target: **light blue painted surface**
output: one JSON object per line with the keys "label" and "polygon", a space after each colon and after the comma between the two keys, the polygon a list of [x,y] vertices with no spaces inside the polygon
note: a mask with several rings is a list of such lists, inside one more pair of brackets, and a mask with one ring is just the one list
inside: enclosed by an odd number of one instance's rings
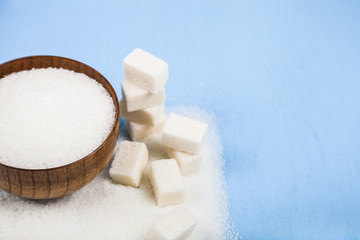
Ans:
{"label": "light blue painted surface", "polygon": [[109,80],[120,94],[119,82],[122,76],[122,58],[135,47],[140,47],[166,60],[170,67],[170,76],[167,86],[167,106],[195,104],[216,114],[226,161],[226,178],[230,188],[231,213],[235,224],[243,239],[360,239],[360,4],[356,1],[230,1],[193,1],[61,1],[20,1],[0,0],[0,62],[29,55],[47,54],[64,56],[84,62],[98,70]]}

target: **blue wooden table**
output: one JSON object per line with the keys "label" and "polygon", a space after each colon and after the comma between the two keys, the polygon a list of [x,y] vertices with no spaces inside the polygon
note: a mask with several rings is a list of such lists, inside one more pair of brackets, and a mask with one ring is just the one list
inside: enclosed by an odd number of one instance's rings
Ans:
{"label": "blue wooden table", "polygon": [[226,162],[226,176],[231,204],[231,214],[235,225],[243,239],[360,239],[360,3],[355,1],[175,1],[21,1],[0,0],[0,62],[28,55],[48,54],[68,57],[84,62],[98,70],[110,80],[120,96],[120,82],[122,75],[122,58],[136,47],[142,48],[166,60],[170,67],[170,76],[167,86],[167,106],[182,105],[197,105],[216,114]]}

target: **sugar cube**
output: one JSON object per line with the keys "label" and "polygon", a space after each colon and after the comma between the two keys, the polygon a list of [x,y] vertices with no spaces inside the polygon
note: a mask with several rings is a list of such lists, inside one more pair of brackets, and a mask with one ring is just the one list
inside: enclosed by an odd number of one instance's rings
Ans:
{"label": "sugar cube", "polygon": [[119,143],[119,147],[116,153],[110,169],[109,171],[110,175],[114,182],[135,187],[139,186],[145,168],[148,161],[148,151],[146,145],[143,143],[137,142],[123,141]]}
{"label": "sugar cube", "polygon": [[160,120],[158,124],[154,126],[146,125],[138,123],[131,121],[126,121],[125,126],[128,133],[133,141],[137,141],[142,139],[151,134],[161,131],[165,123],[166,119],[166,117],[165,117],[161,120]]}
{"label": "sugar cube", "polygon": [[162,104],[165,100],[165,87],[161,88],[158,92],[154,94],[149,92],[138,86],[131,83],[126,79],[123,79],[121,83],[122,89],[122,95],[126,104],[127,108],[127,111],[131,112],[134,111],[142,109],[151,107]]}
{"label": "sugar cube", "polygon": [[168,64],[162,60],[147,52],[137,48],[135,50],[125,57],[123,61],[124,77],[133,83],[152,93],[156,93],[161,90],[164,86],[168,78]]}
{"label": "sugar cube", "polygon": [[164,159],[150,162],[149,175],[150,181],[154,191],[157,202],[157,204],[161,207],[169,205],[179,204],[183,201],[183,197],[184,187],[183,178],[177,163],[175,159]]}
{"label": "sugar cube", "polygon": [[163,121],[165,117],[164,109],[164,105],[163,103],[159,105],[152,107],[134,111],[130,112],[128,112],[124,99],[123,98],[120,102],[120,115],[125,119],[146,125],[155,126]]}
{"label": "sugar cube", "polygon": [[197,223],[197,219],[190,211],[185,208],[176,208],[169,213],[157,220],[153,225],[147,235],[147,240],[182,240],[186,239],[190,236],[194,229]]}
{"label": "sugar cube", "polygon": [[172,148],[177,150],[186,152],[192,154],[198,153],[200,149],[207,131],[207,124],[199,121],[172,113],[169,117],[162,131],[162,142],[164,146]]}
{"label": "sugar cube", "polygon": [[201,167],[201,155],[199,154],[191,154],[173,149],[171,148],[165,147],[165,150],[169,158],[177,159],[176,160],[177,162],[183,175],[190,175],[199,171]]}

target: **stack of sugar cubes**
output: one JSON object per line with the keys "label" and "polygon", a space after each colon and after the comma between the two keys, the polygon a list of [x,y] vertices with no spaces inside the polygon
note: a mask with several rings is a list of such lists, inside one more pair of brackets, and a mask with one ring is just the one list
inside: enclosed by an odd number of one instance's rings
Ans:
{"label": "stack of sugar cubes", "polygon": [[127,120],[126,125],[127,130],[132,140],[135,141],[139,140],[153,133],[161,131],[166,119],[164,111],[165,91],[164,87],[168,77],[168,64],[162,60],[143,50],[137,48],[127,56],[126,56],[123,62],[124,74],[124,78],[121,83],[123,99],[120,102],[121,117]]}
{"label": "stack of sugar cubes", "polygon": [[[160,207],[182,203],[185,189],[183,176],[193,174],[200,170],[201,160],[200,150],[207,130],[207,124],[199,121],[171,113],[167,119],[164,111],[165,91],[164,86],[168,77],[168,64],[162,60],[140,49],[136,49],[125,58],[123,63],[124,71],[124,78],[121,83],[123,98],[120,103],[121,115],[126,121],[126,128],[132,141],[139,141],[151,134],[161,131],[161,140],[169,159],[161,159],[148,162],[148,151],[146,145],[141,142],[121,141],[110,169],[110,175],[114,182],[133,187],[138,187],[147,165],[149,165],[149,179],[154,192],[157,204]],[[147,240],[164,239],[186,239],[192,232],[197,222],[197,218],[187,209],[181,207],[175,209],[155,222],[148,232]]]}

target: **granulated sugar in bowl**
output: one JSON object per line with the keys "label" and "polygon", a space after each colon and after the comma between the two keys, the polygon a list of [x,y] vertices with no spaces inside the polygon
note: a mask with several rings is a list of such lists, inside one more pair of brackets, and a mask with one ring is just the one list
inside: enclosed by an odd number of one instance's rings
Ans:
{"label": "granulated sugar in bowl", "polygon": [[38,199],[47,199],[62,196],[77,190],[92,180],[103,169],[110,158],[116,143],[119,121],[119,106],[115,91],[102,75],[85,64],[70,59],[48,56],[35,56],[7,62],[0,66],[0,188],[6,191],[22,197]]}

